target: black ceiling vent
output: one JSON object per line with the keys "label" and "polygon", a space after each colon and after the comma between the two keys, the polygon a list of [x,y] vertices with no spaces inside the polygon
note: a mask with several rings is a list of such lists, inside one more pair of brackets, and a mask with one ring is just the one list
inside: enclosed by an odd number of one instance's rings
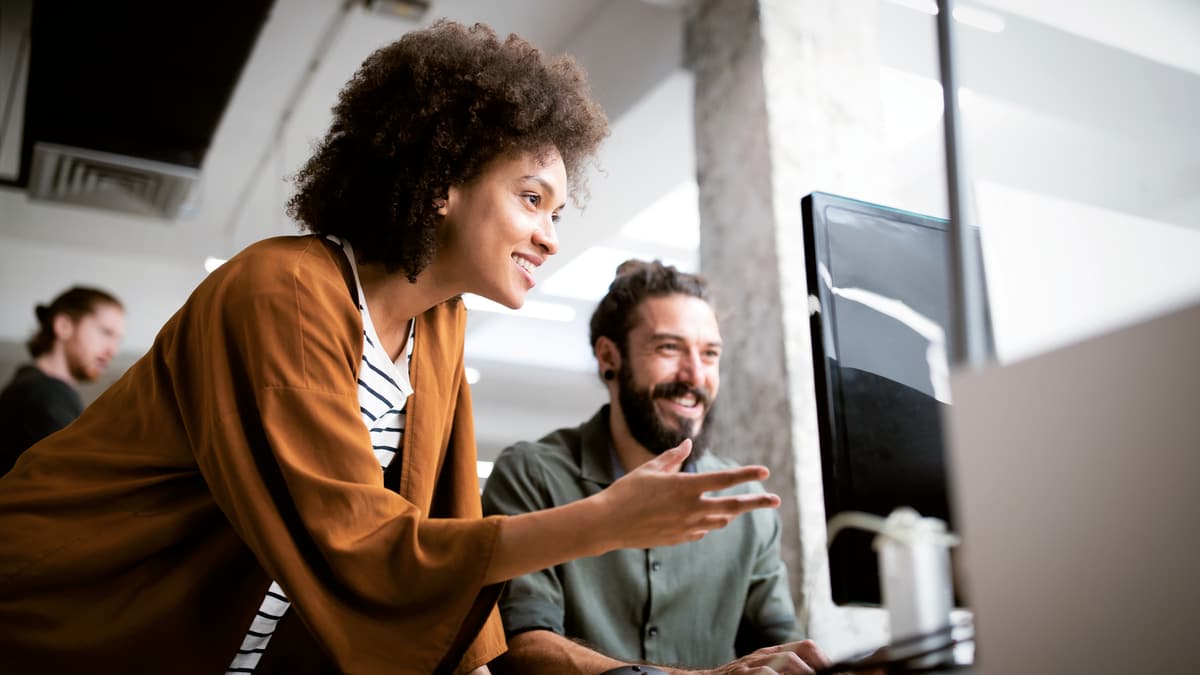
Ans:
{"label": "black ceiling vent", "polygon": [[202,4],[136,0],[109,3],[79,0],[37,0],[33,7],[28,85],[19,183],[28,186],[31,196],[175,218],[189,181],[194,182],[222,116],[271,7],[271,0],[211,0]]}

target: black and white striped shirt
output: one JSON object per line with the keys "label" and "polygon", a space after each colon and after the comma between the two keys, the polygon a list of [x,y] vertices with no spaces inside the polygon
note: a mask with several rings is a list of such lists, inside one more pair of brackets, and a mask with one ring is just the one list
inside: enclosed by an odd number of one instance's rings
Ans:
{"label": "black and white striped shirt", "polygon": [[[411,321],[405,351],[394,363],[383,349],[368,311],[353,252],[349,243],[330,236],[331,241],[340,244],[350,261],[356,285],[358,307],[362,315],[364,348],[357,383],[360,413],[370,435],[373,450],[383,469],[387,468],[402,446],[406,401],[412,390],[409,377],[409,366],[414,338]],[[242,643],[227,670],[229,674],[253,673],[279,622],[290,606],[284,590],[276,583],[272,582]]]}

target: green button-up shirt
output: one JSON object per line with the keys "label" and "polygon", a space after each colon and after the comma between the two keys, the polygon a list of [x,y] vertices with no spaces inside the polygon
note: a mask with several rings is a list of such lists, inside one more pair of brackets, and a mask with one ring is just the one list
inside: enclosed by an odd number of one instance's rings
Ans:
{"label": "green button-up shirt", "polygon": [[[499,604],[506,632],[510,635],[534,629],[545,629],[586,642],[591,647],[616,659],[688,667],[716,667],[752,650],[792,640],[795,621],[785,568],[779,557],[779,519],[774,510],[760,509],[736,518],[728,527],[711,532],[699,541],[652,549],[624,549],[567,563],[510,581]],[[562,505],[597,493],[615,480],[606,405],[589,421],[576,428],[558,430],[534,443],[522,442],[506,449],[497,460],[483,492],[484,515],[521,513]],[[704,472],[737,466],[706,453],[694,464],[697,471]],[[758,483],[748,483],[713,494],[739,494],[763,490]]]}

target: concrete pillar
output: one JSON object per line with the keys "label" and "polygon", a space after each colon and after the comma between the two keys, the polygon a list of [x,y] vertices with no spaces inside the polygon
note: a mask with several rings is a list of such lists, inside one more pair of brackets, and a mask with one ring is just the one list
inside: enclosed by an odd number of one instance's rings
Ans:
{"label": "concrete pillar", "polygon": [[835,653],[885,640],[882,612],[849,612],[832,606],[824,550],[825,527],[799,200],[815,189],[882,203],[889,203],[890,161],[884,135],[879,84],[879,34],[877,0],[697,0],[688,7],[685,60],[695,75],[695,134],[701,220],[701,270],[716,286],[725,344],[714,446],[727,456],[773,468],[768,487],[783,496],[784,558],[788,564],[802,632]]}

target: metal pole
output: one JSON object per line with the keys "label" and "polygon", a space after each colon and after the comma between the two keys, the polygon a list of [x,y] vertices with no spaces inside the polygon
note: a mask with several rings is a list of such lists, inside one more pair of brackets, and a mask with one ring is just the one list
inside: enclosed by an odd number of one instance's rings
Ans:
{"label": "metal pole", "polygon": [[988,358],[982,264],[972,227],[965,220],[972,213],[970,188],[964,167],[959,116],[953,21],[953,0],[938,0],[937,26],[938,48],[943,94],[945,149],[949,214],[949,261],[952,328],[950,342],[954,365],[981,368]]}

